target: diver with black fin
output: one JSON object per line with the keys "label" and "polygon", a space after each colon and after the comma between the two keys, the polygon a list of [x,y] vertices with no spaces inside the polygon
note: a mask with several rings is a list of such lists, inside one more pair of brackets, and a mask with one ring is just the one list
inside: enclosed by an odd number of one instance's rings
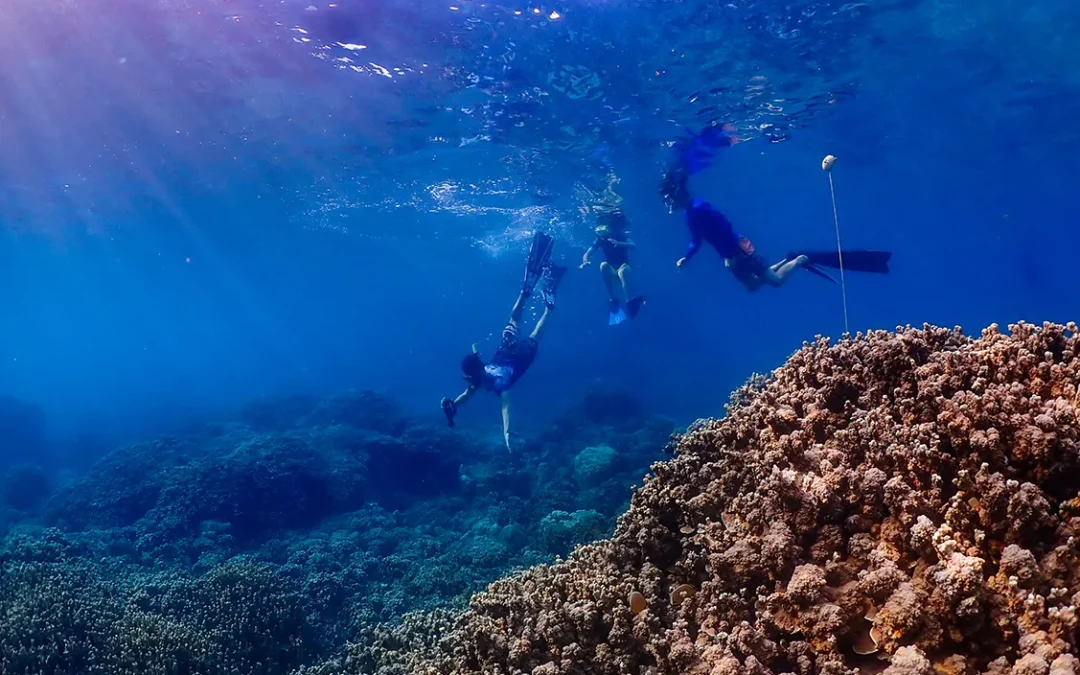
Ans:
{"label": "diver with black fin", "polygon": [[675,263],[680,270],[696,254],[703,242],[710,244],[722,258],[725,266],[747,290],[755,291],[766,285],[777,287],[784,285],[795,271],[808,263],[807,255],[798,255],[770,266],[756,250],[752,242],[735,231],[731,223],[720,211],[704,200],[692,199],[685,209],[684,218],[691,236],[689,245],[683,257]]}
{"label": "diver with black fin", "polygon": [[[485,364],[477,352],[476,344],[472,345],[472,352],[463,358],[461,368],[468,388],[454,399],[442,398],[441,405],[449,425],[453,427],[458,407],[471,398],[478,390],[483,389],[499,395],[502,405],[503,436],[506,447],[510,450],[510,430],[511,408],[509,390],[525,373],[535,360],[539,344],[555,306],[557,288],[567,269],[550,261],[554,240],[547,234],[535,233],[528,256],[522,288],[512,309],[508,323],[503,330],[500,344],[489,363]],[[530,334],[523,338],[520,333],[520,325],[524,309],[538,285],[546,308]]]}
{"label": "diver with black fin", "polygon": [[808,259],[804,267],[810,272],[835,283],[839,282],[821,268],[843,269],[847,271],[882,274],[888,274],[892,253],[887,251],[868,250],[818,251],[801,250],[788,253],[785,260],[791,260],[804,255]]}
{"label": "diver with black fin", "polygon": [[598,219],[602,222],[596,229],[597,238],[590,248],[584,253],[580,268],[584,269],[591,264],[591,255],[598,250],[602,252],[605,259],[599,266],[609,297],[609,325],[616,325],[636,316],[645,302],[644,296],[631,296],[630,287],[632,269],[629,258],[629,252],[637,246],[630,238],[625,215],[619,207],[602,210]]}
{"label": "diver with black fin", "polygon": [[676,144],[678,151],[677,159],[664,175],[659,191],[670,212],[684,210],[684,221],[690,233],[690,242],[685,253],[675,264],[681,269],[695,256],[703,242],[711,245],[723,259],[725,267],[751,292],[764,286],[779,287],[784,285],[797,269],[804,268],[813,273],[831,279],[820,267],[838,267],[842,254],[844,270],[887,273],[890,253],[877,251],[823,252],[795,251],[771,266],[757,252],[752,242],[735,231],[730,221],[710,203],[692,196],[688,187],[689,177],[708,167],[715,150],[737,143],[735,136],[729,142],[724,140],[730,127],[713,126]]}

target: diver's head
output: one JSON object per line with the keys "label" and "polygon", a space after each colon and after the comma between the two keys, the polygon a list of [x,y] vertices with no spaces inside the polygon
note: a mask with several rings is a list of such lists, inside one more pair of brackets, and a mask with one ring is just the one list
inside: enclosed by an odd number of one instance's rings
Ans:
{"label": "diver's head", "polygon": [[628,222],[624,212],[618,207],[612,207],[601,212],[598,219],[602,225],[614,232],[622,232],[626,230]]}
{"label": "diver's head", "polygon": [[485,365],[479,355],[475,351],[470,353],[462,359],[461,367],[464,379],[472,386],[481,386],[485,373]]}
{"label": "diver's head", "polygon": [[627,220],[625,215],[619,207],[606,207],[597,211],[597,221],[599,224],[595,229],[596,234],[601,237],[606,238],[626,234]]}

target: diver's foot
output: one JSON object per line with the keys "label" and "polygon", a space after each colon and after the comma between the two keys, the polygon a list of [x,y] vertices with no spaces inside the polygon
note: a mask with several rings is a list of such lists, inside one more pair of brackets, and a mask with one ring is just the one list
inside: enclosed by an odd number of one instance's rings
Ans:
{"label": "diver's foot", "polygon": [[809,261],[808,255],[800,255],[795,259],[796,265],[798,268],[806,267]]}
{"label": "diver's foot", "polygon": [[452,399],[446,398],[441,399],[441,407],[448,422],[449,427],[454,428],[454,420],[456,413],[456,405]]}

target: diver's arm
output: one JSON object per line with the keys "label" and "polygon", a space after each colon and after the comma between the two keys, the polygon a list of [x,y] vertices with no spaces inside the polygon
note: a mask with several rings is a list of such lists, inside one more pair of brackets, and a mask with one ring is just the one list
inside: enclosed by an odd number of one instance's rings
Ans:
{"label": "diver's arm", "polygon": [[632,249],[636,248],[636,243],[629,239],[626,240],[618,241],[613,240],[616,246]]}
{"label": "diver's arm", "polygon": [[583,256],[582,261],[580,268],[584,268],[591,264],[590,256],[596,249],[595,245],[586,250]]}
{"label": "diver's arm", "polygon": [[502,403],[503,436],[505,445],[508,451],[511,451],[509,430],[510,426],[510,420],[511,404],[509,391],[504,391],[500,396]]}
{"label": "diver's arm", "polygon": [[680,268],[694,256],[699,249],[702,241],[701,233],[695,229],[691,229],[691,240],[684,256],[677,261],[677,266]]}

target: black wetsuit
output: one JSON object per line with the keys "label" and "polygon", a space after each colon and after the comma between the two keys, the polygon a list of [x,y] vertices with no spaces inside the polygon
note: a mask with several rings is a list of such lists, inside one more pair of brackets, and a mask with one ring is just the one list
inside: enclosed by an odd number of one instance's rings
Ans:
{"label": "black wetsuit", "polygon": [[625,246],[616,246],[612,240],[625,243],[628,239],[612,236],[610,237],[598,237],[594,243],[593,248],[598,248],[602,250],[606,261],[617,270],[624,264],[629,265],[629,248]]}
{"label": "black wetsuit", "polygon": [[685,221],[691,234],[691,240],[684,257],[688,261],[697,253],[703,241],[709,243],[723,259],[731,260],[730,271],[741,280],[746,281],[753,277],[760,277],[768,268],[767,263],[757,254],[753,245],[749,240],[735,232],[729,220],[709,203],[695,198],[685,210]]}

